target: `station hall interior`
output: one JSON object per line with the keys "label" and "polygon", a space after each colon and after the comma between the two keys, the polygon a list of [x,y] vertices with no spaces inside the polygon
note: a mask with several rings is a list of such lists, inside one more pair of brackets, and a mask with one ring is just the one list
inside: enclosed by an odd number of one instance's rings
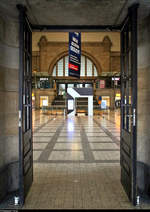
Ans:
{"label": "station hall interior", "polygon": [[[150,103],[149,93],[150,89],[150,2],[146,0],[85,0],[70,1],[64,0],[29,0],[1,0],[0,5],[0,210],[7,209],[114,209],[150,209],[150,133],[149,129],[150,119],[149,107]],[[68,68],[69,54],[69,32],[81,32],[81,55],[80,78],[69,76]]]}

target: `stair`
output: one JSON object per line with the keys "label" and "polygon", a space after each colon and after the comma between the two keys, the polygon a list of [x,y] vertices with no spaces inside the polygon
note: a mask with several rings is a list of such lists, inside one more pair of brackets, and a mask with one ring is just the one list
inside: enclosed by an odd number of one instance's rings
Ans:
{"label": "stair", "polygon": [[64,111],[66,107],[65,98],[64,100],[63,96],[59,95],[57,96],[56,96],[51,105],[52,106],[47,109],[49,110],[50,114],[57,115],[63,115],[64,113]]}
{"label": "stair", "polygon": [[[59,114],[63,115],[64,113],[65,108],[66,110],[66,106],[65,99],[62,97],[64,96],[57,96],[53,101],[50,108],[48,108],[49,112],[54,115]],[[81,98],[76,98],[76,116],[79,113],[85,113],[83,114],[88,115],[88,98],[83,97]],[[93,97],[93,113],[95,114],[99,114],[100,112],[100,108],[97,101],[95,97]]]}
{"label": "stair", "polygon": [[53,108],[56,108],[54,107],[59,108],[65,108],[66,103],[65,102],[65,98],[64,100],[63,96],[59,96],[55,97],[55,98],[52,103]]}
{"label": "stair", "polygon": [[[84,114],[88,115],[88,98],[83,98],[85,97],[81,98],[76,98],[76,111],[77,115],[79,113],[86,113]],[[93,97],[93,109],[94,113],[98,113],[96,112],[100,111],[100,108],[97,101],[95,97]]]}

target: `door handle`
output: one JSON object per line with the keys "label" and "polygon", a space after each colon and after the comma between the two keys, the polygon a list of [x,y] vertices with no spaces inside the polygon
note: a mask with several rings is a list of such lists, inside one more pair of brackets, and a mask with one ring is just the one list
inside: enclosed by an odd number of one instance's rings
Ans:
{"label": "door handle", "polygon": [[133,115],[125,115],[128,117],[133,117]]}
{"label": "door handle", "polygon": [[19,111],[19,127],[21,127],[22,123],[22,113],[20,109]]}
{"label": "door handle", "polygon": [[134,107],[133,111],[133,115],[127,115],[125,116],[133,118],[133,126],[137,125],[136,124],[136,109]]}
{"label": "door handle", "polygon": [[133,126],[136,126],[136,109],[134,107],[133,112]]}

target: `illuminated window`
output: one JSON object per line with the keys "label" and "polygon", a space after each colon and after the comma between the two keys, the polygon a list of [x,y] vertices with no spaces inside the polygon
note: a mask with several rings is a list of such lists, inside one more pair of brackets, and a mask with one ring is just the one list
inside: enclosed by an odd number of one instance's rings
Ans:
{"label": "illuminated window", "polygon": [[96,67],[94,65],[94,76],[98,76]]}
{"label": "illuminated window", "polygon": [[[98,73],[95,65],[92,61],[92,60],[87,57],[83,55],[81,57],[81,65],[80,76],[83,77],[94,77],[92,76],[97,77],[98,75]],[[68,56],[66,56],[64,57],[59,60],[58,60],[53,69],[52,76],[57,77],[57,76],[59,77],[61,76],[68,77]]]}
{"label": "illuminated window", "polygon": [[55,64],[53,71],[52,76],[56,76],[56,66]]}
{"label": "illuminated window", "polygon": [[80,76],[85,76],[85,56],[81,56],[81,65]]}
{"label": "illuminated window", "polygon": [[58,76],[63,76],[63,59],[62,59],[58,61]]}
{"label": "illuminated window", "polygon": [[87,61],[87,76],[92,76],[92,63],[88,58]]}
{"label": "illuminated window", "polygon": [[65,76],[68,76],[68,59],[69,59],[67,55],[65,58]]}
{"label": "illuminated window", "polygon": [[40,107],[42,108],[44,106],[48,106],[48,96],[40,96]]}

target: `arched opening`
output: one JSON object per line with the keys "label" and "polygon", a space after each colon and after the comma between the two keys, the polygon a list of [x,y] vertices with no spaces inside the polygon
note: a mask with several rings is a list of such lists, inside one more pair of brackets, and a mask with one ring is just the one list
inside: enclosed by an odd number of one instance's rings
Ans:
{"label": "arched opening", "polygon": [[57,96],[58,95],[63,95],[63,93],[67,91],[67,88],[72,87],[92,87],[96,86],[94,84],[100,75],[101,71],[101,67],[94,57],[85,52],[82,53],[81,58],[80,78],[81,79],[76,79],[72,77],[69,76],[68,69],[68,62],[69,58],[68,56],[68,52],[63,52],[63,53],[57,56],[57,58],[55,58],[49,67],[49,75],[56,83]]}
{"label": "arched opening", "polygon": [[[98,76],[98,72],[96,66],[92,60],[86,56],[85,55],[81,55],[81,63],[80,76],[83,77],[96,77]],[[52,76],[55,77],[68,77],[68,55],[67,55],[63,57],[58,60],[54,66],[52,70]]]}

